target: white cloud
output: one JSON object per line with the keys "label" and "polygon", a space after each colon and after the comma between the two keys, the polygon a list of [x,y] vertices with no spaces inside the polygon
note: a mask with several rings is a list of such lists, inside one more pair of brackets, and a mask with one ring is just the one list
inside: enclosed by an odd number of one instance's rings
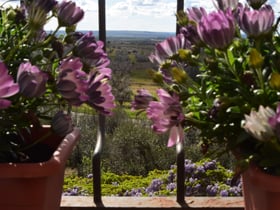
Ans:
{"label": "white cloud", "polygon": [[4,0],[0,0],[0,6],[8,7],[9,6],[15,7],[20,4],[18,3],[21,1],[17,0],[10,1]]}
{"label": "white cloud", "polygon": [[[177,0],[106,0],[106,15],[107,13],[106,21],[108,30],[136,30],[159,31],[175,31],[176,20],[175,18],[176,6]],[[78,29],[87,30],[98,30],[98,0],[72,0],[85,11],[85,17],[78,25]],[[202,6],[209,11],[214,11],[213,0],[185,0],[185,8],[194,6],[198,7]],[[268,3],[271,4],[277,17],[279,16],[280,6],[280,0],[268,0]],[[10,5],[15,6],[19,4],[19,0],[11,1],[4,5]],[[51,28],[56,23],[51,23],[49,27]],[[0,0],[0,5],[4,2],[7,0]],[[244,4],[247,0],[240,0]]]}
{"label": "white cloud", "polygon": [[93,1],[95,0],[74,0],[74,2],[75,2],[77,6],[81,7],[84,11],[97,11],[98,9],[98,2],[97,0]]}
{"label": "white cloud", "polygon": [[164,0],[122,0],[118,1],[112,0],[107,0],[107,28],[111,30],[134,30],[157,31],[175,31],[176,19],[175,20],[176,5],[176,1]]}
{"label": "white cloud", "polygon": [[108,15],[111,16],[116,16],[123,15],[127,16],[134,15],[132,16],[139,15],[157,17],[172,16],[175,14],[176,8],[176,1],[171,2],[166,0],[123,0],[115,3],[111,1],[112,5],[108,9]]}

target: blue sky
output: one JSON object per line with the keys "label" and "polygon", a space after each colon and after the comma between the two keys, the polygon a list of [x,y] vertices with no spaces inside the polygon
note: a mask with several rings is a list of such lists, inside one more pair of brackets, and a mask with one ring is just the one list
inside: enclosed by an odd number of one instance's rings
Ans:
{"label": "blue sky", "polygon": [[[151,31],[171,32],[175,32],[176,26],[175,11],[176,13],[176,0],[106,0],[106,9],[107,17],[106,15],[107,30],[128,30]],[[78,25],[78,29],[83,30],[98,30],[98,0],[74,0],[78,6],[80,6],[85,12],[85,17]],[[212,0],[185,0],[185,8],[193,6],[203,6],[209,11],[214,10]],[[272,4],[275,11],[279,13],[280,9],[280,0],[268,0],[268,3]],[[55,22],[51,22],[46,29],[51,29],[55,27]],[[15,0],[10,3],[14,5],[19,2]],[[6,0],[0,0],[0,4],[5,1]],[[245,0],[240,0],[241,2],[245,2]]]}

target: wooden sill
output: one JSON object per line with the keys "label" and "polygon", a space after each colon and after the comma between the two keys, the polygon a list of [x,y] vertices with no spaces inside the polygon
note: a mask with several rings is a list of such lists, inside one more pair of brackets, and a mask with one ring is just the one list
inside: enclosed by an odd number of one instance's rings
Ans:
{"label": "wooden sill", "polygon": [[104,207],[108,209],[129,209],[133,208],[140,209],[145,209],[149,208],[154,209],[169,209],[186,208],[200,210],[204,209],[219,210],[223,209],[226,210],[244,210],[244,204],[243,197],[186,197],[186,205],[181,205],[176,202],[176,197],[108,197],[106,196],[102,197],[103,204],[95,205],[93,202],[93,197],[85,196],[63,196],[61,203],[61,210],[82,210],[96,208],[100,208]]}

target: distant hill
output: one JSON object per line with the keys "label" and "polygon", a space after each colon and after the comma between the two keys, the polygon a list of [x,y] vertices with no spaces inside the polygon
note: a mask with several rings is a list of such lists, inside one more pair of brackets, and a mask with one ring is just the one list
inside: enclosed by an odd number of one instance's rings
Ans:
{"label": "distant hill", "polygon": [[140,31],[110,31],[110,30],[106,32],[107,37],[117,37],[138,38],[164,38],[175,35],[175,33],[169,32],[158,32]]}
{"label": "distant hill", "polygon": [[[106,33],[106,35],[108,39],[113,38],[119,38],[138,39],[164,39],[168,37],[176,35],[174,34],[176,33],[168,32],[158,32],[140,31],[133,31],[119,30],[121,31],[115,30],[107,30]],[[93,33],[98,39],[98,31],[93,31]],[[62,34],[65,32],[63,31],[59,31],[58,34]],[[86,31],[80,31],[83,32],[88,32]]]}

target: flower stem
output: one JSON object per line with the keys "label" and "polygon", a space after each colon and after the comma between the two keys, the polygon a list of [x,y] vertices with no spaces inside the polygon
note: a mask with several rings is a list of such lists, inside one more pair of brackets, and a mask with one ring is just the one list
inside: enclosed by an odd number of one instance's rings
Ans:
{"label": "flower stem", "polygon": [[4,60],[5,62],[9,63],[9,62],[11,59],[12,57],[13,59],[14,55],[22,44],[26,41],[27,41],[29,37],[32,33],[32,31],[29,31],[23,38],[15,47],[11,49],[8,55]]}
{"label": "flower stem", "polygon": [[52,130],[49,131],[44,135],[39,138],[31,143],[32,144],[29,144],[24,147],[19,149],[19,151],[24,151],[31,148],[32,147],[39,143],[43,141],[47,138],[52,135],[53,131],[52,133]]}

